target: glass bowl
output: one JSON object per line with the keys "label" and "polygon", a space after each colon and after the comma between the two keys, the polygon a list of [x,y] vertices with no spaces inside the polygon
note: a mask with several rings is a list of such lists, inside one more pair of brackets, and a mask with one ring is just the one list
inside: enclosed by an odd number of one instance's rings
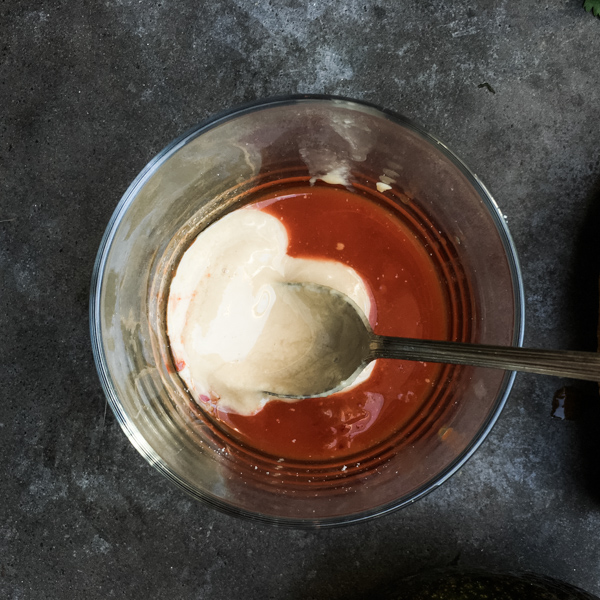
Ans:
{"label": "glass bowl", "polygon": [[275,524],[299,527],[335,526],[378,516],[412,503],[448,479],[481,444],[501,412],[513,382],[515,373],[468,367],[444,366],[443,375],[418,413],[391,436],[362,456],[322,462],[278,459],[238,441],[194,403],[175,371],[165,331],[166,305],[171,278],[184,251],[203,228],[261,193],[282,190],[299,183],[343,186],[386,203],[426,249],[444,287],[449,326],[447,338],[488,344],[521,345],[523,333],[523,291],[517,256],[503,216],[481,181],[442,143],[410,120],[365,103],[336,97],[304,96],[268,100],[226,112],[195,128],[170,144],[144,168],[123,196],[107,228],[97,256],[91,288],[91,336],[97,370],[111,408],[130,441],[148,462],[190,495],[228,513]]}

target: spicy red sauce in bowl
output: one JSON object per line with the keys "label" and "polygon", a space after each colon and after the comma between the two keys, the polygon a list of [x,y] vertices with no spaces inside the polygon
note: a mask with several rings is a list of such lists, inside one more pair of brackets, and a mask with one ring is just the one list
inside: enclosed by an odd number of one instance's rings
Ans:
{"label": "spicy red sauce in bowl", "polygon": [[[340,262],[351,267],[361,276],[371,295],[370,322],[376,333],[416,338],[445,339],[450,335],[444,286],[440,282],[441,274],[432,257],[382,197],[378,202],[337,186],[317,185],[294,188],[261,197],[256,203],[257,208],[279,218],[285,226],[289,237],[288,256]],[[247,416],[217,410],[217,416],[246,446],[256,446],[274,456],[303,460],[326,461],[365,453],[396,434],[431,402],[444,369],[439,364],[380,360],[367,380],[356,387],[322,398],[308,399],[296,402],[271,401],[255,415]]]}
{"label": "spicy red sauce in bowl", "polygon": [[387,360],[377,360],[370,376],[360,384],[327,397],[288,402],[273,399],[253,415],[203,405],[179,376],[166,331],[166,308],[171,281],[187,248],[206,228],[234,210],[259,210],[281,221],[288,236],[287,254],[292,258],[339,262],[359,274],[371,298],[370,323],[377,334],[498,344],[519,344],[522,336],[522,289],[516,255],[503,219],[488,192],[462,162],[434,138],[405,119],[364,104],[340,99],[304,97],[281,99],[245,107],[216,118],[173,143],[144,170],[125,195],[110,224],[98,254],[91,305],[94,352],[101,379],[114,412],[133,443],[154,466],[195,497],[234,514],[292,526],[337,525],[379,515],[418,499],[452,474],[479,445],[498,416],[512,384],[513,374],[476,368]]}

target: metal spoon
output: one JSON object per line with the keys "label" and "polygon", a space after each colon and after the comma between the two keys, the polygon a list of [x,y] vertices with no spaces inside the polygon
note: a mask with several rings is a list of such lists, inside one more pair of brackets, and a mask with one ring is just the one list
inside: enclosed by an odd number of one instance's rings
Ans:
{"label": "metal spoon", "polygon": [[600,381],[600,353],[589,352],[549,350],[403,338],[375,335],[362,312],[350,298],[331,288],[315,284],[293,283],[279,286],[278,293],[285,304],[296,307],[290,319],[301,317],[304,322],[315,330],[313,343],[308,350],[304,347],[300,349],[289,374],[281,373],[266,392],[272,396],[296,398],[325,396],[340,390],[352,383],[369,362],[381,358],[468,365],[596,381]]}

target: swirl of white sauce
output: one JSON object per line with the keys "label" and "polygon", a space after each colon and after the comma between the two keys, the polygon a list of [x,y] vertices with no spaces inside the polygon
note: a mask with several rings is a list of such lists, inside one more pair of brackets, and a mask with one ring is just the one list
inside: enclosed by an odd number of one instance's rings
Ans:
{"label": "swirl of white sauce", "polygon": [[[290,359],[290,352],[286,345],[273,340],[264,331],[273,331],[273,323],[265,330],[275,299],[274,285],[284,282],[310,282],[333,288],[350,297],[366,315],[370,315],[371,299],[363,279],[351,268],[337,261],[293,258],[287,254],[288,238],[285,226],[275,217],[254,208],[243,208],[230,213],[201,232],[183,255],[171,284],[167,308],[167,330],[172,354],[180,375],[195,400],[209,410],[217,406],[221,410],[247,415],[255,414],[272,398],[263,392],[263,374],[255,359],[281,364]],[[372,363],[352,385],[357,385],[368,377],[373,367]],[[274,327],[286,328],[289,323],[283,322]]]}

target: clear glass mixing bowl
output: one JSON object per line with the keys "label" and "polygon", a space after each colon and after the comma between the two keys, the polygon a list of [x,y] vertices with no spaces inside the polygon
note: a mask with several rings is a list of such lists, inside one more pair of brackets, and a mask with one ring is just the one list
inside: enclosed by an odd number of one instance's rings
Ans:
{"label": "clear glass mixing bowl", "polygon": [[515,377],[513,373],[469,367],[446,367],[445,375],[423,412],[393,438],[376,447],[355,467],[336,463],[282,462],[237,442],[201,412],[186,391],[174,370],[165,333],[165,306],[171,277],[183,252],[198,233],[216,219],[247,202],[251,191],[285,189],[287,184],[323,178],[333,173],[356,191],[377,194],[377,182],[387,185],[386,198],[398,209],[428,249],[447,288],[447,305],[439,309],[449,311],[452,339],[490,344],[521,345],[523,333],[523,291],[517,256],[502,214],[480,180],[439,140],[405,118],[361,102],[332,97],[305,96],[280,98],[245,106],[213,118],[174,141],[145,167],[123,196],[107,228],[97,256],[91,290],[91,336],[96,365],[107,398],[127,437],[150,464],[194,497],[231,514],[282,525],[305,527],[341,525],[381,515],[419,499],[451,476],[479,446],[499,416]]}

